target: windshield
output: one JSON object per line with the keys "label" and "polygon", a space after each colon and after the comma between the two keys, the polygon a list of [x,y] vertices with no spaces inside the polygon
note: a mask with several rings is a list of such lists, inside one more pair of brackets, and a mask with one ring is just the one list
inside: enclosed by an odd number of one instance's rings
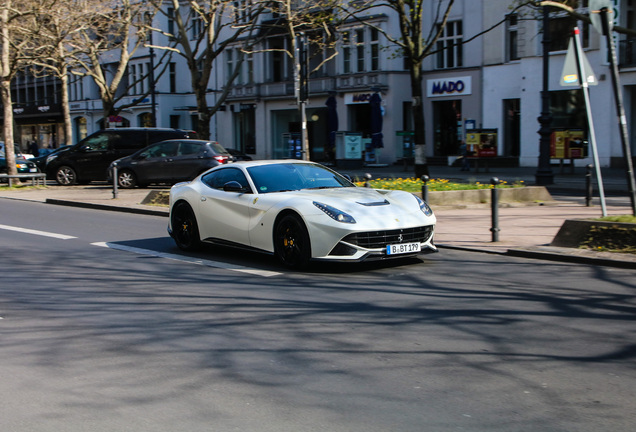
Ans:
{"label": "windshield", "polygon": [[282,164],[265,165],[250,167],[247,169],[256,187],[258,193],[266,193],[305,189],[341,188],[342,187],[356,187],[351,182],[341,175],[318,164],[290,163],[280,163]]}

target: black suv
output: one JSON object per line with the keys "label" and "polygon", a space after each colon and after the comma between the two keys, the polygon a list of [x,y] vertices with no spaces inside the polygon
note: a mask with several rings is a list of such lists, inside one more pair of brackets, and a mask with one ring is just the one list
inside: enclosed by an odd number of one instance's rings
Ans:
{"label": "black suv", "polygon": [[148,128],[116,128],[102,130],[94,133],[85,138],[77,144],[57,153],[50,155],[46,163],[46,172],[48,177],[53,178],[61,185],[70,185],[78,183],[87,183],[91,181],[106,180],[108,167],[115,160],[129,155],[151,144],[161,141],[171,139],[196,138],[196,132],[176,129]]}
{"label": "black suv", "polygon": [[117,177],[118,185],[123,188],[131,188],[137,186],[143,187],[151,183],[173,183],[191,180],[203,172],[218,165],[234,161],[231,154],[218,143],[213,141],[193,140],[184,140],[169,140],[153,144],[131,155],[112,162],[109,169],[109,179],[111,179],[115,164],[117,164]]}

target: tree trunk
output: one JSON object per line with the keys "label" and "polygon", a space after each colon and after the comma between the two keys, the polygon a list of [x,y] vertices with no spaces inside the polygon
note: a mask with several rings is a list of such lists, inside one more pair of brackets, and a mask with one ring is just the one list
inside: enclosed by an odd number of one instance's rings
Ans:
{"label": "tree trunk", "polygon": [[[69,145],[74,143],[72,141],[73,137],[73,131],[70,112],[69,91],[69,87],[68,83],[69,79],[67,66],[63,63],[61,70],[60,77],[62,89],[62,110],[64,125],[64,144]],[[64,48],[62,44],[59,48],[60,53],[64,53]],[[62,143],[58,138],[58,146],[62,145]]]}
{"label": "tree trunk", "polygon": [[17,173],[15,151],[14,152],[13,123],[12,101],[10,87],[11,81],[3,77],[0,90],[2,103],[3,103],[4,121],[3,126],[5,149],[5,155],[7,167],[7,173],[10,175],[16,175]]}
{"label": "tree trunk", "polygon": [[207,102],[206,93],[206,89],[199,88],[195,90],[197,103],[197,108],[199,119],[197,130],[198,138],[204,140],[210,139],[210,124],[211,116],[209,108]]}
{"label": "tree trunk", "polygon": [[413,100],[412,112],[413,116],[414,142],[414,150],[415,154],[414,167],[414,177],[419,178],[424,175],[429,175],[429,172],[426,157],[425,119],[424,114],[421,66],[420,64],[413,64],[410,71],[411,85]]}

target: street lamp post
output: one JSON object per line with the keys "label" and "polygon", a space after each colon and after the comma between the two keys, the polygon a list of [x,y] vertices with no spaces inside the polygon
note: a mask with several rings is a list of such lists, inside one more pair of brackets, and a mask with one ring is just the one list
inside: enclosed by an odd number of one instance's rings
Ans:
{"label": "street lamp post", "polygon": [[537,185],[550,185],[554,183],[554,176],[551,169],[550,160],[551,123],[552,119],[550,108],[549,79],[549,54],[551,42],[549,32],[549,12],[547,6],[543,6],[543,35],[542,39],[543,53],[543,81],[541,95],[542,108],[540,117],[537,117],[541,127],[538,132],[540,135],[538,168],[535,174],[535,180]]}

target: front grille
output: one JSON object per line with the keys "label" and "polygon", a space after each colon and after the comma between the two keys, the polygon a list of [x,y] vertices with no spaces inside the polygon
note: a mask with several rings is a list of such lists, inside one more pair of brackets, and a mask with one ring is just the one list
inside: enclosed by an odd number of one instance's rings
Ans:
{"label": "front grille", "polygon": [[427,242],[433,233],[434,225],[403,229],[363,232],[351,234],[345,237],[343,241],[349,243],[368,249],[383,248],[390,244],[395,244],[417,242]]}

